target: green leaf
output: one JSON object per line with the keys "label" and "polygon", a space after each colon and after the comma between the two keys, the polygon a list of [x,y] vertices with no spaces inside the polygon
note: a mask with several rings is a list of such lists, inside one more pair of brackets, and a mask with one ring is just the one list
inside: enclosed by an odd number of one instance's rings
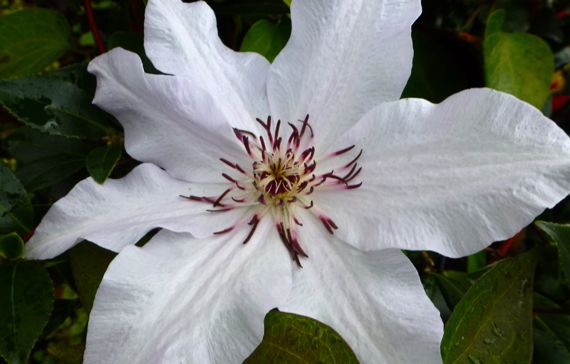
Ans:
{"label": "green leaf", "polygon": [[[31,128],[50,134],[79,138],[98,139],[113,133],[114,118],[92,104],[93,89],[83,89],[85,82],[81,84],[72,82],[78,77],[77,72],[87,73],[84,65],[80,71],[77,67],[71,67],[66,75],[66,70],[60,70],[51,74],[11,80],[0,81],[0,103],[14,116]],[[85,78],[93,76],[81,75]]]}
{"label": "green leaf", "polygon": [[[545,297],[535,293],[534,343],[534,363],[539,364],[564,363],[570,363],[570,317],[567,313],[563,313],[559,305]],[[555,311],[559,311],[558,315]]]}
{"label": "green leaf", "polygon": [[0,235],[0,261],[3,259],[14,260],[18,259],[22,257],[24,252],[24,243],[20,236],[16,233],[9,233],[11,234]]}
{"label": "green leaf", "polygon": [[427,295],[438,310],[443,320],[446,322],[451,314],[451,310],[443,293],[438,281],[433,274],[429,274],[422,277],[422,283]]}
{"label": "green leaf", "polygon": [[334,330],[323,324],[307,317],[276,311],[270,311],[265,318],[265,334],[262,342],[258,347],[244,363],[252,364],[257,363],[341,363],[345,364],[358,363],[357,358],[350,348]]}
{"label": "green leaf", "polygon": [[533,279],[536,261],[534,251],[515,258],[503,260],[480,278],[459,302],[446,326],[442,344],[443,360],[445,364],[464,363],[530,363],[532,352],[532,301]]}
{"label": "green leaf", "polygon": [[30,231],[33,224],[33,211],[30,200],[24,188],[18,179],[9,168],[0,163],[0,234],[7,234],[15,231],[23,235]]}
{"label": "green leaf", "polygon": [[84,307],[89,311],[91,310],[97,289],[109,264],[117,254],[109,251],[89,242],[83,241],[70,250],[70,258],[72,271],[75,283],[77,287],[79,298]]}
{"label": "green leaf", "polygon": [[446,271],[442,274],[436,273],[432,274],[436,280],[447,303],[451,308],[455,307],[471,286],[471,284],[466,273],[458,272]]}
{"label": "green leaf", "polygon": [[504,10],[497,10],[489,16],[485,33],[484,48],[485,77],[487,86],[502,91],[507,92],[541,109],[550,95],[550,86],[554,71],[554,63],[552,51],[546,42],[536,36],[524,33],[509,33],[501,31],[505,16]]}
{"label": "green leaf", "polygon": [[251,51],[259,53],[272,62],[288,41],[291,31],[291,22],[286,18],[276,24],[268,20],[262,19],[253,24],[252,26],[246,34],[243,40],[240,51],[245,52]]}
{"label": "green leaf", "polygon": [[570,225],[557,224],[543,221],[538,221],[534,224],[540,229],[545,233],[546,233],[552,243],[558,249],[558,269],[560,278],[565,285],[570,285]]}
{"label": "green leaf", "polygon": [[34,191],[52,186],[84,168],[86,155],[93,149],[92,145],[80,140],[45,134],[29,129],[23,129],[11,136],[8,141],[8,151],[18,160],[19,166],[15,173],[29,191]]}
{"label": "green leaf", "polygon": [[108,177],[116,165],[120,158],[122,153],[122,146],[111,145],[107,146],[98,147],[93,150],[87,155],[86,164],[87,170],[96,182],[103,183]]}
{"label": "green leaf", "polygon": [[9,363],[26,363],[31,350],[48,321],[53,307],[54,295],[51,279],[45,269],[39,265],[31,262],[19,261],[15,263],[0,265],[0,355]]}
{"label": "green leaf", "polygon": [[46,9],[28,9],[0,17],[0,78],[10,78],[39,72],[58,59],[70,48],[70,27],[65,17],[58,12]]}

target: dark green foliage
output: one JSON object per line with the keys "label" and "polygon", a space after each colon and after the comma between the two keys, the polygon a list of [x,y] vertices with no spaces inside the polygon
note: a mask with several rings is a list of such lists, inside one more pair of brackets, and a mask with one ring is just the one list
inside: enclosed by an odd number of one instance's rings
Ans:
{"label": "dark green foliage", "polygon": [[356,356],[348,346],[336,332],[329,327],[311,319],[301,316],[274,310],[267,314],[265,321],[265,333],[262,343],[245,362],[249,364],[264,363],[341,363],[345,364],[358,363]]}
{"label": "dark green foliage", "polygon": [[95,148],[86,156],[86,166],[89,173],[98,183],[103,183],[107,178],[115,167],[121,156],[122,152],[122,146],[109,145]]}
{"label": "dark green foliage", "polygon": [[25,235],[32,227],[33,221],[33,213],[31,203],[26,191],[20,182],[9,168],[0,163],[0,234],[5,234],[15,231]]}
{"label": "dark green foliage", "polygon": [[570,225],[556,224],[542,221],[538,221],[536,224],[540,229],[548,235],[549,239],[556,248],[558,252],[558,264],[560,277],[563,283],[570,287]]}
{"label": "dark green foliage", "polygon": [[533,280],[535,265],[535,252],[529,252],[516,258],[504,260],[499,263],[479,279],[463,297],[455,309],[447,324],[442,344],[444,364],[467,363],[529,363],[532,355],[532,310]]}
{"label": "dark green foliage", "polygon": [[84,241],[70,250],[70,260],[74,281],[78,291],[79,298],[84,307],[89,311],[91,310],[97,289],[105,271],[116,254],[86,241]]}
{"label": "dark green foliage", "polygon": [[88,90],[84,90],[74,81],[73,73],[77,72],[77,68],[71,68],[67,76],[62,69],[53,75],[37,76],[12,80],[0,81],[0,104],[27,126],[39,131],[50,134],[76,138],[97,140],[111,133],[114,122],[109,115],[92,105],[93,94]]}
{"label": "dark green foliage", "polygon": [[70,47],[70,28],[68,22],[62,14],[56,11],[45,9],[31,9],[16,12],[8,15],[0,16],[0,78],[12,78],[23,75],[31,74],[40,71],[61,57]]}
{"label": "dark green foliage", "polygon": [[40,335],[50,316],[53,304],[53,289],[51,280],[45,269],[36,263],[19,261],[11,264],[0,265],[0,354],[9,364],[25,363],[34,344]]}
{"label": "dark green foliage", "polygon": [[63,180],[84,168],[86,156],[93,146],[81,140],[46,134],[31,129],[25,130],[23,129],[12,136],[8,141],[8,150],[21,164],[16,173],[24,185],[29,191],[33,191],[49,187]]}
{"label": "dark green foliage", "polygon": [[20,236],[16,233],[8,233],[10,234],[0,235],[0,261],[4,259],[13,260],[21,258],[24,252],[24,243]]}
{"label": "dark green foliage", "polygon": [[534,358],[537,363],[570,363],[570,315],[556,303],[541,295],[535,293],[534,341]]}

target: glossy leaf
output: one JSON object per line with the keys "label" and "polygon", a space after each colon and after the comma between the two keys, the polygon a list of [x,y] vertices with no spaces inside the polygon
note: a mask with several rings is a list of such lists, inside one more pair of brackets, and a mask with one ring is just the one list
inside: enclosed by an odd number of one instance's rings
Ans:
{"label": "glossy leaf", "polygon": [[104,146],[98,147],[93,150],[87,155],[86,164],[87,170],[96,182],[103,183],[108,177],[116,165],[120,158],[122,153],[122,146],[111,145],[109,146]]}
{"label": "glossy leaf", "polygon": [[505,15],[504,10],[497,10],[489,16],[485,33],[484,50],[485,77],[487,86],[502,91],[510,93],[540,109],[544,106],[550,95],[550,86],[554,71],[554,61],[552,52],[546,42],[534,35],[523,33],[508,33],[502,31]]}
{"label": "glossy leaf", "polygon": [[70,28],[66,19],[61,13],[46,9],[29,9],[6,15],[0,17],[0,78],[10,78],[39,72],[58,59],[70,48]]}
{"label": "glossy leaf", "polygon": [[5,234],[13,232],[17,232],[21,234],[25,234],[31,230],[33,223],[33,212],[30,200],[22,184],[9,168],[0,163],[0,234]]}
{"label": "glossy leaf", "polygon": [[16,233],[9,233],[11,234],[0,235],[0,263],[4,259],[13,260],[21,258],[23,256],[24,248],[24,243],[20,236]]}
{"label": "glossy leaf", "polygon": [[534,363],[539,364],[564,363],[570,363],[570,316],[561,310],[560,306],[542,295],[535,294],[534,342],[535,346],[534,351]]}
{"label": "glossy leaf", "polygon": [[427,295],[440,313],[440,315],[444,321],[447,321],[451,314],[451,310],[448,303],[437,280],[432,273],[423,277],[422,278],[422,283]]}
{"label": "glossy leaf", "polygon": [[437,273],[432,274],[436,280],[447,303],[451,308],[455,307],[468,290],[471,285],[466,273],[446,271],[441,274]]}
{"label": "glossy leaf", "polygon": [[109,264],[117,254],[109,251],[89,242],[84,241],[74,247],[70,252],[70,258],[72,271],[74,279],[78,292],[79,298],[84,307],[89,311],[91,310],[97,289]]}
{"label": "glossy leaf", "polygon": [[18,160],[19,164],[16,174],[27,189],[33,191],[49,187],[63,180],[84,168],[86,155],[92,150],[93,146],[85,141],[46,134],[27,129],[13,135],[8,142],[8,151]]}
{"label": "glossy leaf", "polygon": [[272,22],[264,19],[261,19],[252,25],[243,40],[240,51],[246,52],[250,51],[259,53],[272,62],[288,41],[291,31],[291,24],[289,20],[285,19],[277,23]]}
{"label": "glossy leaf", "polygon": [[560,278],[566,285],[570,285],[570,225],[559,224],[542,221],[536,222],[536,226],[546,233],[551,241],[556,247],[558,251],[558,263]]}
{"label": "glossy leaf", "polygon": [[0,265],[0,354],[9,364],[16,363],[25,363],[33,346],[47,323],[53,306],[54,294],[51,280],[45,269],[39,265],[31,262],[20,261],[15,263]]}
{"label": "glossy leaf", "polygon": [[356,356],[349,347],[333,329],[319,322],[309,318],[293,314],[281,312],[275,310],[268,313],[265,318],[265,334],[262,342],[245,362],[249,364],[260,363],[341,363],[345,364],[358,363]]}
{"label": "glossy leaf", "polygon": [[532,352],[532,300],[533,280],[535,265],[535,256],[533,251],[514,258],[501,261],[477,281],[459,302],[446,326],[442,344],[442,353],[445,364],[466,363],[530,363]]}
{"label": "glossy leaf", "polygon": [[[42,76],[34,76],[20,79],[0,81],[0,104],[18,119],[31,128],[50,134],[80,138],[99,139],[114,132],[112,127],[114,123],[113,118],[92,104],[93,89],[82,89],[79,84],[72,82],[77,77],[78,67],[74,67],[69,70],[69,75],[65,75],[65,70],[59,70],[53,74]],[[86,72],[84,66],[82,72]]]}

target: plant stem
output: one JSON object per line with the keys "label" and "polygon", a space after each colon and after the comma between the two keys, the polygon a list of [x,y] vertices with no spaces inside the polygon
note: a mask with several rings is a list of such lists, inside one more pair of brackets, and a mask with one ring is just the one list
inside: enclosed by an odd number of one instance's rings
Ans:
{"label": "plant stem", "polygon": [[102,38],[98,30],[94,15],[93,14],[93,10],[91,4],[91,0],[83,0],[84,5],[87,16],[90,29],[100,54],[105,52],[106,48]]}

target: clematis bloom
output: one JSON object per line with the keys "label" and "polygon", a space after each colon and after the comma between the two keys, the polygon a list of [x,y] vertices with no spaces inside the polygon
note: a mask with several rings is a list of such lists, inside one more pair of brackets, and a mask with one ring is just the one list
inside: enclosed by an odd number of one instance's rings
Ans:
{"label": "clematis bloom", "polygon": [[[51,208],[27,245],[28,259],[51,259],[84,238],[119,253],[102,280],[90,318],[85,356],[86,363],[160,362],[229,363],[243,361],[262,339],[264,315],[272,308],[308,316],[326,323],[342,335],[363,363],[441,363],[439,346],[443,330],[439,314],[425,294],[414,267],[399,249],[432,250],[454,258],[471,254],[495,241],[510,237],[540,213],[566,196],[570,187],[570,141],[563,131],[531,106],[509,95],[483,88],[461,92],[436,105],[420,99],[398,100],[410,74],[412,60],[411,25],[421,12],[420,0],[294,0],[291,9],[293,28],[290,40],[272,65],[258,54],[233,52],[219,41],[214,14],[204,2],[187,4],[177,0],[149,0],[145,21],[145,48],[151,61],[164,75],[146,74],[137,55],[117,48],[93,60],[88,68],[99,80],[94,103],[115,116],[124,126],[126,152],[143,163],[122,179],[99,185],[87,178]],[[132,245],[154,227],[164,228],[141,248]]]}

